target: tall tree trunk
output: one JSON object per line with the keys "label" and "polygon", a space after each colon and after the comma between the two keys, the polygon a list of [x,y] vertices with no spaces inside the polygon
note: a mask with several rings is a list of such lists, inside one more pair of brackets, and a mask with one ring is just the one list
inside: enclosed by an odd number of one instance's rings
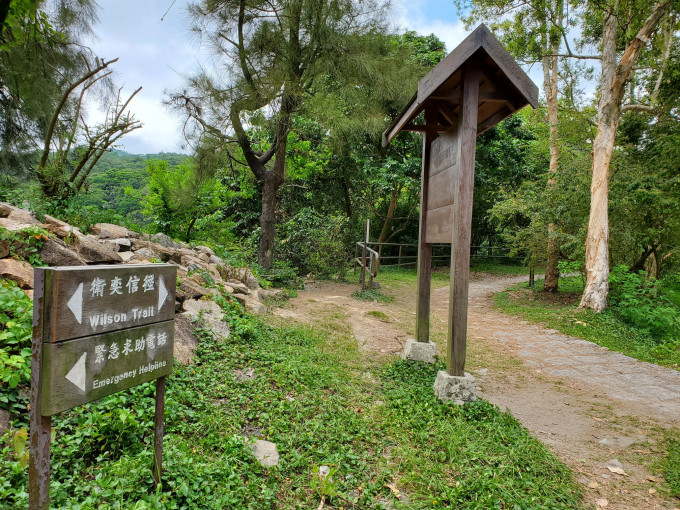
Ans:
{"label": "tall tree trunk", "polygon": [[624,88],[636,60],[653,31],[670,8],[670,1],[658,2],[638,33],[628,45],[618,63],[616,48],[618,21],[616,13],[618,6],[618,0],[612,10],[605,13],[602,41],[602,71],[600,80],[598,108],[598,129],[593,145],[593,154],[590,215],[586,240],[586,285],[579,307],[592,309],[600,313],[606,306],[609,270],[608,247],[609,230],[608,219],[608,185],[609,171],[621,110]]}
{"label": "tall tree trunk", "polygon": [[[558,115],[558,64],[559,42],[554,42],[550,47],[552,55],[544,57],[542,61],[544,77],[544,87],[547,105],[549,128],[549,138],[550,156],[548,186],[553,188],[558,168],[559,152]],[[556,225],[551,222],[548,227],[547,262],[544,283],[544,291],[557,293],[559,277],[558,265],[559,257],[559,247],[556,237],[557,232]],[[558,23],[562,25],[562,0],[556,0],[556,10],[559,16]]]}

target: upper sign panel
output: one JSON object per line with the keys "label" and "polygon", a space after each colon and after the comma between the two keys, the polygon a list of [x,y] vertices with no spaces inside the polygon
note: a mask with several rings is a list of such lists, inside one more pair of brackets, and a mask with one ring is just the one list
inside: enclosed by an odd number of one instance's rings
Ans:
{"label": "upper sign panel", "polygon": [[148,265],[123,265],[92,267],[63,267],[46,269],[44,305],[46,326],[45,342],[56,342],[151,324],[173,319],[175,310],[176,267],[171,265],[152,264]]}

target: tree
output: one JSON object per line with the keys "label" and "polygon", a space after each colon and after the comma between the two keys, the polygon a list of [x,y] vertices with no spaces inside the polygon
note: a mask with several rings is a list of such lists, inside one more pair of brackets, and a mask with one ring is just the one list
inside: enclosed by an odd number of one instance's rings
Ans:
{"label": "tree", "polygon": [[[466,19],[468,25],[477,20],[496,20],[492,27],[503,35],[503,39],[511,53],[517,58],[527,63],[541,62],[543,76],[543,88],[546,102],[547,120],[549,127],[549,172],[547,178],[547,186],[554,186],[559,164],[558,91],[559,72],[558,65],[563,37],[565,41],[569,24],[564,14],[565,0],[533,0],[529,1],[507,0],[473,0],[472,4],[461,1],[457,2],[459,9],[472,7]],[[544,290],[550,292],[556,292],[558,288],[559,270],[558,272],[559,247],[555,222],[549,222],[547,229],[547,251]]]}
{"label": "tree", "polygon": [[[190,7],[194,28],[211,46],[218,69],[210,72],[203,72],[189,80],[187,90],[170,95],[169,104],[187,117],[189,134],[210,136],[227,147],[237,145],[243,158],[237,162],[247,166],[262,186],[262,200],[258,262],[265,267],[272,267],[278,190],[285,180],[287,143],[294,115],[319,110],[318,105],[346,85],[366,95],[366,76],[377,76],[382,62],[377,58],[384,45],[372,46],[384,28],[379,14],[382,6],[372,2],[355,2],[348,0],[288,0],[276,2],[257,0],[205,0]],[[374,115],[370,107],[363,111],[363,123],[378,130],[385,120]],[[357,104],[345,103],[346,110],[356,108]]]}
{"label": "tree", "polygon": [[105,152],[109,150],[122,136],[142,127],[141,123],[128,111],[129,104],[142,87],[134,91],[127,99],[123,99],[119,88],[114,102],[108,106],[104,122],[91,129],[86,123],[82,111],[86,93],[93,87],[110,76],[109,66],[118,60],[114,59],[109,61],[95,60],[95,66],[71,83],[67,81],[67,86],[55,108],[46,131],[42,153],[35,172],[45,197],[66,201],[80,191],[93,168]]}
{"label": "tree", "polygon": [[627,84],[639,57],[649,43],[663,17],[667,15],[671,7],[670,0],[659,2],[651,6],[646,2],[616,0],[612,6],[595,6],[596,12],[588,11],[590,32],[585,35],[601,39],[601,70],[597,117],[597,132],[593,144],[593,154],[590,214],[586,242],[586,286],[579,306],[600,312],[605,308],[608,289],[609,263],[609,189],[610,167]]}

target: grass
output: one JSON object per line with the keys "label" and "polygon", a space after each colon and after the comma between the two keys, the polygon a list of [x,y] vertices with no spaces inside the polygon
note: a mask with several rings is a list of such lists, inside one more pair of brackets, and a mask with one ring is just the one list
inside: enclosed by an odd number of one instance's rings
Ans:
{"label": "grass", "polygon": [[358,300],[365,301],[384,303],[391,303],[394,299],[390,296],[383,293],[377,289],[368,289],[363,291],[359,290],[351,294],[352,297]]}
{"label": "grass", "polygon": [[577,310],[583,287],[581,277],[564,277],[560,279],[560,292],[556,294],[542,293],[542,280],[536,282],[534,289],[529,289],[526,283],[518,284],[495,296],[495,304],[503,312],[520,317],[531,322],[540,323],[569,335],[586,340],[637,359],[677,369],[680,364],[680,343],[677,339],[661,342],[648,333],[622,321],[613,311],[608,309],[599,314],[588,310]]}
{"label": "grass", "polygon": [[[272,327],[241,312],[239,306],[221,300],[234,334],[224,341],[201,330],[196,360],[187,367],[178,366],[168,379],[163,481],[160,491],[154,491],[151,477],[153,430],[153,384],[146,384],[58,415],[53,421],[55,439],[52,449],[52,506],[59,508],[90,509],[275,509],[316,508],[324,495],[327,508],[361,509],[394,507],[412,509],[475,508],[568,509],[579,508],[581,495],[568,469],[522,427],[511,415],[482,400],[461,408],[439,402],[431,391],[438,366],[400,361],[383,364],[363,360],[350,333],[332,326],[340,319],[329,317],[328,328]],[[17,460],[6,434],[0,457],[0,498],[5,508],[26,508],[27,471]],[[249,444],[257,437],[277,443],[281,459],[279,466],[265,470],[252,457]],[[232,371],[252,367],[257,377],[251,381],[237,382]],[[321,464],[334,470],[332,481],[321,485],[316,474]],[[408,501],[397,501],[387,483],[408,496]]]}
{"label": "grass", "polygon": [[388,316],[388,315],[383,312],[379,311],[367,311],[365,315],[375,318],[384,322],[389,322],[390,320]]}
{"label": "grass", "polygon": [[667,455],[663,463],[663,468],[664,476],[670,488],[671,495],[680,498],[680,440],[673,438],[667,438]]}

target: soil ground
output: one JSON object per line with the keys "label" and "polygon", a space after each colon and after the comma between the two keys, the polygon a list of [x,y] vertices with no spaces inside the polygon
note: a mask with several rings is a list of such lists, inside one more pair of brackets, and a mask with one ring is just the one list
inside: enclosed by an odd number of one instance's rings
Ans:
{"label": "soil ground", "polygon": [[[493,294],[527,278],[472,273],[470,287],[467,369],[474,374],[482,397],[510,412],[574,471],[576,480],[584,487],[586,507],[614,509],[678,509],[680,501],[664,496],[656,463],[664,450],[664,436],[680,428],[680,372],[635,360],[585,341],[500,313],[493,308]],[[415,318],[415,289],[412,284],[397,282],[382,290],[395,299],[389,304],[359,301],[351,297],[357,285],[325,282],[312,284],[274,313],[280,317],[315,324],[330,312],[343,317],[367,358],[399,355],[407,338],[413,337]],[[431,339],[437,343],[439,353],[445,353],[449,287],[433,288],[431,296]],[[615,458],[622,463],[625,474],[612,473],[605,465]]]}

